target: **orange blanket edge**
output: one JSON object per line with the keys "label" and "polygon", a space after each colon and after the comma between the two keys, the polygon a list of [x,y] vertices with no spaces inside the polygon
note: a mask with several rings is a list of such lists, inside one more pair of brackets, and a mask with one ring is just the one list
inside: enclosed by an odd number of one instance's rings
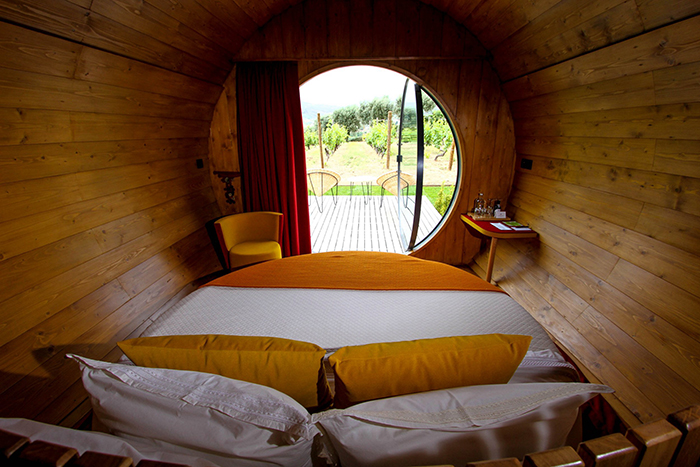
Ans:
{"label": "orange blanket edge", "polygon": [[203,286],[219,286],[261,288],[308,288],[362,290],[441,290],[505,292],[474,275],[450,265],[394,253],[366,252],[330,252],[295,256],[266,262],[233,272],[209,282]]}

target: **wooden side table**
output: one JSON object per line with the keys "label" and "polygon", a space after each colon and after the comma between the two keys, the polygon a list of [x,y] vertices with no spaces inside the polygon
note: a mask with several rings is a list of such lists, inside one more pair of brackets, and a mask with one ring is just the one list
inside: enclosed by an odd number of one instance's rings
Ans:
{"label": "wooden side table", "polygon": [[515,230],[511,228],[507,230],[498,229],[494,224],[501,224],[507,219],[497,220],[476,220],[467,214],[461,216],[462,221],[471,229],[476,231],[482,235],[490,238],[490,244],[487,269],[486,274],[486,281],[491,282],[492,273],[496,250],[497,242],[499,238],[509,239],[520,238],[532,238],[537,237],[537,233],[528,227],[526,230]]}

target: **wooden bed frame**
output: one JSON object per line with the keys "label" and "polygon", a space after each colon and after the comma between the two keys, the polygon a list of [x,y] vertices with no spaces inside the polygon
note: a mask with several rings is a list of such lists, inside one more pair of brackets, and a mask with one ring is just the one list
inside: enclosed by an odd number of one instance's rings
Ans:
{"label": "wooden bed frame", "polygon": [[[617,433],[582,442],[576,451],[570,446],[526,455],[522,463],[514,458],[468,463],[466,467],[692,467],[700,464],[700,404],[672,414],[666,418],[628,429],[625,435]],[[0,466],[74,467],[134,467],[133,461],[129,458],[91,452],[87,452],[80,456],[75,449],[39,441],[31,442],[27,438],[0,430]],[[179,464],[143,460],[135,467],[186,467]]]}

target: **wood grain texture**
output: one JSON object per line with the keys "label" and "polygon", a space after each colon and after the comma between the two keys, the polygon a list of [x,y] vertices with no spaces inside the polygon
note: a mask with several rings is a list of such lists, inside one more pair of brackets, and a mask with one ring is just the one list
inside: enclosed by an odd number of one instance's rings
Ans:
{"label": "wood grain texture", "polygon": [[[396,60],[433,59],[448,58],[455,59],[484,59],[488,54],[471,33],[442,12],[417,0],[365,0],[349,2],[342,0],[325,1],[317,0],[307,0],[288,10],[254,33],[242,47],[236,57],[239,61],[254,60]],[[462,40],[462,46],[442,47],[445,29],[454,37],[456,29],[462,31],[456,36]]]}
{"label": "wood grain texture", "polygon": [[676,66],[680,64],[697,62],[700,58],[700,18],[696,17],[608,46],[603,49],[568,60],[560,64],[544,68],[504,84],[504,90],[511,101],[622,77],[635,74]]}
{"label": "wood grain texture", "polygon": [[[616,389],[616,393],[608,398],[626,425],[637,425],[641,420],[650,421],[663,416],[663,412],[604,355],[575,328],[573,323],[587,307],[585,303],[598,295],[589,293],[586,286],[578,287],[581,282],[573,279],[579,271],[571,270],[561,256],[551,250],[539,247],[536,242],[500,242],[494,269],[494,277],[498,284],[528,310],[550,333],[559,344],[567,349],[567,353],[578,362],[588,381],[607,384]],[[486,254],[476,257],[477,264],[485,266]],[[532,259],[533,253],[546,260],[537,262]],[[544,282],[554,284],[555,288],[542,286]]]}
{"label": "wood grain texture", "polygon": [[[610,1],[581,1],[573,3],[561,2],[558,6],[545,12],[492,50],[494,55],[494,61],[503,80],[510,80],[531,72],[601,48],[644,31],[635,1],[608,0]],[[531,44],[539,44],[534,49]]]}
{"label": "wood grain texture", "polygon": [[[124,53],[139,35],[129,32],[119,43],[117,22],[86,12],[84,5],[59,1],[49,3],[3,2],[0,6],[6,20],[23,22],[34,30],[1,21],[0,113],[2,117],[0,164],[0,190],[3,206],[0,224],[3,248],[0,257],[2,324],[2,412],[54,423],[78,423],[90,406],[75,367],[64,360],[65,353],[86,351],[98,358],[108,355],[118,336],[127,335],[147,318],[150,303],[165,302],[187,284],[218,266],[203,223],[219,215],[208,176],[207,149],[208,125],[222,87],[207,81],[222,72],[209,73],[207,64],[191,76],[170,70],[162,60],[174,59],[176,46],[208,56],[212,63],[228,66],[224,56],[207,55],[202,46],[222,52],[220,47],[204,40],[187,45],[175,37],[166,48],[147,49],[156,39],[143,39],[133,54]],[[170,32],[180,30],[172,21],[151,10],[143,10]],[[127,5],[100,1],[95,6],[106,14]],[[171,66],[180,71],[205,62],[198,58]],[[84,45],[88,43],[105,45],[103,51]],[[113,38],[113,46],[106,46],[104,33]],[[157,60],[146,58],[165,51],[170,51]],[[204,162],[201,172],[195,167],[197,158]],[[180,39],[198,39],[188,31]],[[155,286],[161,278],[170,283]],[[28,395],[27,404],[16,401]]]}
{"label": "wood grain texture", "polygon": [[[508,74],[520,67],[526,74],[503,85],[512,104],[519,157],[511,200],[517,217],[543,229],[539,245],[523,251],[531,263],[509,258],[508,267],[540,268],[552,275],[590,306],[576,313],[562,303],[553,304],[548,313],[558,317],[545,327],[554,333],[553,323],[566,319],[581,336],[624,375],[622,379],[584,357],[583,362],[594,376],[620,389],[629,381],[656,407],[640,410],[641,400],[626,388],[615,395],[643,421],[653,421],[652,413],[670,413],[698,400],[697,357],[700,347],[700,325],[693,310],[700,310],[697,229],[698,215],[698,135],[696,110],[699,54],[698,17],[690,17],[671,26],[665,26],[566,61],[529,72],[523,62],[509,68]],[[583,248],[588,255],[602,248],[601,265],[579,255],[581,239],[596,246]],[[665,2],[669,16],[686,10],[677,3]],[[576,353],[579,342],[570,334],[565,348]],[[637,8],[643,18],[645,9],[661,8],[658,1]],[[518,168],[524,158],[532,162],[532,169]],[[533,287],[523,295],[546,293]]]}
{"label": "wood grain texture", "polygon": [[216,83],[222,82],[228,71],[200,58],[189,54],[148,34],[143,33],[131,28],[125,28],[117,21],[110,18],[64,0],[57,0],[50,2],[44,2],[40,0],[6,0],[0,4],[0,16],[21,24],[68,39],[159,66],[170,70]]}

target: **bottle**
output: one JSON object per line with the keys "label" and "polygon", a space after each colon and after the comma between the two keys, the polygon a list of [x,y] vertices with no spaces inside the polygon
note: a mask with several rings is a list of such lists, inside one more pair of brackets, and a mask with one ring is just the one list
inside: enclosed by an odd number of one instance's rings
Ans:
{"label": "bottle", "polygon": [[478,197],[474,200],[474,204],[473,213],[475,217],[479,217],[483,215],[485,212],[485,202],[483,198],[483,193],[479,193]]}
{"label": "bottle", "polygon": [[501,200],[496,198],[491,200],[491,217],[495,217],[498,218],[501,214]]}

